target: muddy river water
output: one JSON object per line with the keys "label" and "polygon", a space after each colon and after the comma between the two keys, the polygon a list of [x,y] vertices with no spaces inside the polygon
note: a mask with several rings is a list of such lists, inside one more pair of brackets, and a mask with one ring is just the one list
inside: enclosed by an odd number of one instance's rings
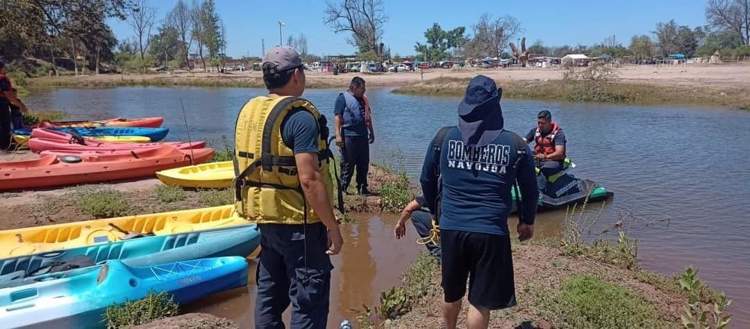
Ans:
{"label": "muddy river water", "polygon": [[[630,235],[639,240],[638,255],[644,268],[672,275],[691,265],[698,267],[700,276],[734,300],[732,311],[736,328],[750,326],[750,180],[750,112],[710,108],[622,106],[503,100],[506,129],[525,134],[535,124],[535,114],[542,109],[550,110],[564,129],[568,139],[568,153],[578,166],[572,172],[579,177],[595,180],[615,193],[615,197],[605,206],[591,232],[592,238],[622,220]],[[231,143],[236,115],[243,103],[264,90],[231,88],[135,88],[63,89],[34,93],[27,102],[32,109],[65,111],[71,118],[164,116],[170,139],[205,139],[218,148]],[[334,258],[331,325],[354,317],[354,310],[375,302],[380,292],[396,284],[401,274],[419,251],[412,234],[400,242],[392,238],[393,216],[361,216],[356,223],[344,227],[346,243],[343,254]],[[456,124],[456,106],[460,99],[395,95],[384,89],[368,91],[375,112],[376,140],[371,152],[374,161],[404,169],[413,179],[418,176],[428,143],[439,127]],[[189,308],[228,317],[249,329],[252,317],[253,285],[213,297]],[[551,236],[559,234],[565,210],[542,214],[537,220],[537,234]],[[311,90],[305,93],[330,119],[337,90]],[[180,106],[180,99],[184,105],[185,121]]]}

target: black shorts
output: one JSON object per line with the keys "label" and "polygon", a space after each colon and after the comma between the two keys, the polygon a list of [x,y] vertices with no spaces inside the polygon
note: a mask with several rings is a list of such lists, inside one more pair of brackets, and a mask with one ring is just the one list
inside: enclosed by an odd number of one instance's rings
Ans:
{"label": "black shorts", "polygon": [[512,258],[510,239],[508,235],[504,236],[460,231],[441,230],[442,268],[442,286],[444,290],[445,302],[451,303],[460,300],[465,295],[467,278],[469,282],[468,300],[473,306],[493,310],[502,309],[516,305],[513,271]]}

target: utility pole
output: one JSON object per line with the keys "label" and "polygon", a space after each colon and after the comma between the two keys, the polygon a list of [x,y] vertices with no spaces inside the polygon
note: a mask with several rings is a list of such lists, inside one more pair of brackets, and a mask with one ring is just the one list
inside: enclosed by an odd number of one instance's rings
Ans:
{"label": "utility pole", "polygon": [[280,40],[279,45],[281,48],[283,45],[282,27],[286,25],[282,21],[278,21],[279,27],[279,36]]}
{"label": "utility pole", "polygon": [[265,49],[264,40],[262,37],[262,49],[261,58],[265,57]]}

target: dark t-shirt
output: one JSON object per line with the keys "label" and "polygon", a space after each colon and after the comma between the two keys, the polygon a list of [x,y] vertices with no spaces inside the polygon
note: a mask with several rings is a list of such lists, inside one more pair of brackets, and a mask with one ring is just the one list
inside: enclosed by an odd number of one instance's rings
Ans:
{"label": "dark t-shirt", "polygon": [[293,150],[294,154],[305,153],[318,153],[319,129],[318,124],[311,113],[303,109],[293,109],[284,120],[281,125],[283,143]]}
{"label": "dark t-shirt", "polygon": [[[5,92],[10,92],[11,90],[11,84],[7,77],[2,76],[4,77],[0,77],[0,91]],[[4,106],[4,108],[7,108],[9,101],[5,96],[4,94],[0,96],[0,106]]]}
{"label": "dark t-shirt", "polygon": [[[361,125],[354,126],[348,127],[343,128],[345,137],[368,137],[368,132],[367,127],[364,120]],[[334,110],[334,115],[343,117],[343,114],[346,108],[346,101],[344,95],[340,94],[337,98],[335,103]],[[362,117],[365,117],[364,110],[364,100],[357,98],[362,112]]]}
{"label": "dark t-shirt", "polygon": [[[565,146],[566,144],[566,138],[564,133],[562,129],[560,128],[555,136],[554,140],[554,145],[558,146],[559,145]],[[535,139],[536,128],[532,128],[529,132],[525,137],[526,141],[530,143],[534,141]]]}

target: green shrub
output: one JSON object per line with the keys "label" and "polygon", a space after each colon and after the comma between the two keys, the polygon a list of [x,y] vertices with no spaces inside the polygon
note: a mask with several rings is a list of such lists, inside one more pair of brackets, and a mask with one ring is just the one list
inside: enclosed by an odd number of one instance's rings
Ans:
{"label": "green shrub", "polygon": [[159,185],[155,190],[157,197],[161,202],[166,203],[171,203],[185,200],[187,196],[184,190],[177,186]]}
{"label": "green shrub", "polygon": [[77,201],[77,206],[82,213],[91,215],[97,218],[106,218],[123,216],[128,214],[131,209],[125,198],[124,193],[111,189],[84,189],[77,192],[75,196]]}
{"label": "green shrub", "polygon": [[211,162],[214,162],[233,161],[234,151],[228,148],[225,148],[220,150],[216,150],[212,159]]}
{"label": "green shrub", "polygon": [[[702,282],[698,277],[698,271],[689,266],[685,272],[679,276],[678,281],[680,287],[688,296],[688,302],[685,306],[681,318],[683,327],[687,329],[699,328],[714,329],[722,329],[727,328],[731,320],[731,316],[726,313],[727,309],[731,303],[723,293],[713,294]],[[703,300],[707,299],[707,296],[709,300],[705,306]]]}
{"label": "green shrub", "polygon": [[65,116],[64,112],[53,111],[48,112],[42,112],[22,113],[25,126],[31,126],[43,121],[57,121],[62,120]]}
{"label": "green shrub", "polygon": [[179,305],[173,300],[172,296],[164,292],[158,293],[150,292],[144,299],[133,301],[129,301],[123,304],[108,307],[105,314],[106,327],[109,329],[120,328],[145,324],[158,319],[177,315],[179,312]]}
{"label": "green shrub", "polygon": [[394,319],[409,312],[411,307],[410,299],[405,289],[401,287],[395,287],[381,293],[380,300],[380,305],[376,308],[376,312],[381,319]]}
{"label": "green shrub", "polygon": [[546,298],[540,298],[542,304],[543,316],[551,319],[561,328],[601,329],[616,328],[666,328],[671,327],[669,323],[659,318],[654,305],[625,288],[611,283],[605,282],[595,277],[584,275],[576,275],[563,282],[560,292],[549,292],[553,296]]}
{"label": "green shrub", "polygon": [[380,190],[380,194],[382,202],[382,207],[384,211],[397,212],[399,211],[411,201],[412,197],[408,178],[405,173],[400,173],[396,179],[384,182]]}
{"label": "green shrub", "polygon": [[227,189],[222,189],[200,190],[199,193],[199,201],[202,206],[208,207],[221,206],[234,203],[234,193],[233,189],[229,188]]}

